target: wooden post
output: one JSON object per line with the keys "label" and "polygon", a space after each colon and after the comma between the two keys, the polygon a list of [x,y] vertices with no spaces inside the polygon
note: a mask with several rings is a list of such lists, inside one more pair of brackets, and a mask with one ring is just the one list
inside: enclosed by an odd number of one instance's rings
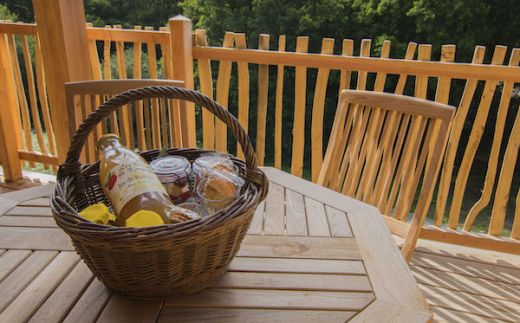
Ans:
{"label": "wooden post", "polygon": [[[185,87],[189,89],[194,89],[193,61],[192,46],[192,24],[191,20],[183,16],[179,15],[169,20],[169,24],[171,39],[170,43],[171,47],[172,67],[172,75],[174,80],[181,80],[185,82]],[[186,106],[180,111],[182,128],[182,147],[196,147],[196,135],[195,112],[194,104],[186,102]]]}
{"label": "wooden post", "polygon": [[92,80],[92,72],[88,55],[88,45],[83,0],[33,0],[33,4],[41,47],[52,117],[55,132],[58,157],[60,163],[64,162],[70,143],[69,124],[64,84],[73,81]]}
{"label": "wooden post", "polygon": [[10,54],[7,45],[7,40],[5,35],[0,35],[0,102],[2,102],[0,109],[0,163],[2,164],[5,181],[14,181],[22,178],[22,174],[21,165],[18,153],[18,149],[21,145],[20,138],[20,121],[18,111],[18,106],[16,90],[14,83],[14,77],[11,65]]}

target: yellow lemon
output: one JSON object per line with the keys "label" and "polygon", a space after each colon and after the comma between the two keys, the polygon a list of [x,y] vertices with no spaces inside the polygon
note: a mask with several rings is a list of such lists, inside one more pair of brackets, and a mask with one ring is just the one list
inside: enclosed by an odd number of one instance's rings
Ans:
{"label": "yellow lemon", "polygon": [[109,212],[108,207],[102,203],[98,203],[93,205],[89,206],[80,212],[79,211],[79,215],[88,220],[95,223],[102,224],[106,224],[110,221],[115,221],[115,215]]}
{"label": "yellow lemon", "polygon": [[143,227],[160,225],[164,224],[162,217],[158,214],[152,211],[146,210],[141,210],[136,212],[126,220],[126,227]]}

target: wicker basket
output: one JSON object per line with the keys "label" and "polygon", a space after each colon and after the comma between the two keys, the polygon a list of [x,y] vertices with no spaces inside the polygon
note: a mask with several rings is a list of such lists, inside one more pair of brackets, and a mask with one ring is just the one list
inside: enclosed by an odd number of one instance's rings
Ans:
{"label": "wicker basket", "polygon": [[[204,289],[216,281],[226,272],[226,268],[237,252],[250,224],[256,208],[267,194],[268,184],[265,174],[256,167],[255,155],[247,134],[235,118],[216,102],[198,92],[174,87],[147,87],[121,93],[103,104],[85,120],[74,135],[65,163],[60,166],[56,188],[51,201],[52,212],[57,223],[71,238],[75,249],[95,275],[109,287],[131,297],[144,298],[159,298],[171,295],[185,295]],[[100,202],[109,204],[102,191],[99,181],[99,162],[82,166],[79,161],[80,154],[89,134],[101,120],[117,109],[134,101],[151,98],[164,98],[191,101],[204,107],[225,123],[241,145],[245,156],[245,163],[237,159],[233,159],[246,182],[238,199],[225,209],[213,215],[200,219],[183,222],[178,224],[139,228],[114,227],[92,223],[79,216],[78,211],[89,205]],[[169,149],[168,154],[183,156],[191,161],[207,151],[196,149]],[[158,155],[159,151],[154,150],[140,153],[148,162]]]}

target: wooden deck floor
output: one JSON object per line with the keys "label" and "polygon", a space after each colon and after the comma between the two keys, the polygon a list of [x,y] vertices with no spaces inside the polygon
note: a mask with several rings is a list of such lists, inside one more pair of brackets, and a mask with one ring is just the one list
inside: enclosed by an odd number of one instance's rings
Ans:
{"label": "wooden deck floor", "polygon": [[[429,241],[420,240],[410,266],[433,311],[435,322],[520,322],[520,256],[498,253]],[[12,183],[5,183],[0,171],[0,194],[10,191],[23,189],[52,182],[52,176],[31,173],[27,173],[24,180]],[[400,239],[396,237],[396,243],[402,243]]]}

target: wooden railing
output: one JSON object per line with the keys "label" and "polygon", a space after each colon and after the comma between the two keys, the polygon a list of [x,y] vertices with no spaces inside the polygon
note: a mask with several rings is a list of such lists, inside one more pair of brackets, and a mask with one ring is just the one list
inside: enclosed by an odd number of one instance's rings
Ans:
{"label": "wooden railing", "polygon": [[[432,47],[428,44],[409,43],[405,54],[400,58],[390,58],[391,43],[387,40],[380,45],[378,57],[373,56],[372,42],[366,38],[359,45],[348,39],[343,40],[341,54],[334,53],[334,39],[323,39],[321,53],[308,53],[308,37],[297,37],[294,53],[286,49],[287,38],[281,35],[275,41],[268,35],[260,35],[258,49],[249,49],[244,34],[229,32],[224,34],[222,47],[209,47],[204,29],[194,31],[192,47],[186,48],[186,37],[178,45],[180,33],[170,24],[177,36],[173,36],[168,30],[101,28],[87,27],[88,49],[93,78],[100,79],[140,77],[173,78],[190,73],[185,69],[181,74],[179,63],[188,58],[194,61],[197,89],[220,102],[236,115],[255,143],[259,165],[271,165],[316,181],[321,165],[339,90],[347,88],[364,89],[410,95],[456,106],[457,112],[448,141],[435,198],[428,222],[421,235],[426,238],[516,253],[520,253],[520,208],[518,158],[520,127],[519,99],[513,95],[520,82],[519,50],[495,46],[490,63],[485,63],[485,47],[477,46],[471,63],[454,63],[456,49],[454,45],[442,45],[438,61],[432,59]],[[234,141],[229,138],[225,126],[208,113],[197,110],[197,117],[182,131],[196,138],[204,148],[231,152],[241,156]],[[35,35],[34,24],[0,24],[0,35]],[[53,152],[49,145],[46,152],[26,152],[23,145],[19,156],[30,161],[31,154],[45,155]],[[23,101],[18,107],[23,125],[24,109]],[[399,231],[399,221],[390,222],[393,230]],[[55,133],[63,134],[65,130],[56,125]],[[176,59],[177,52],[184,52],[181,60]],[[18,93],[25,93],[22,87],[17,83]],[[197,132],[195,121],[203,127]],[[481,141],[493,137],[490,144]],[[424,167],[417,159],[416,167]],[[483,190],[475,195],[475,187]],[[270,43],[276,43],[276,48],[270,48]],[[38,126],[33,122],[34,132]],[[44,123],[42,128],[49,129]]]}
{"label": "wooden railing", "polygon": [[47,169],[58,164],[56,156],[55,134],[51,120],[45,78],[44,65],[42,59],[40,44],[35,24],[4,22],[0,24],[0,38],[1,46],[9,53],[4,53],[4,64],[9,67],[5,76],[11,79],[16,88],[16,107],[3,107],[13,109],[19,114],[14,128],[20,130],[12,134],[18,136],[17,147],[19,159],[29,162],[31,167],[40,162]]}

